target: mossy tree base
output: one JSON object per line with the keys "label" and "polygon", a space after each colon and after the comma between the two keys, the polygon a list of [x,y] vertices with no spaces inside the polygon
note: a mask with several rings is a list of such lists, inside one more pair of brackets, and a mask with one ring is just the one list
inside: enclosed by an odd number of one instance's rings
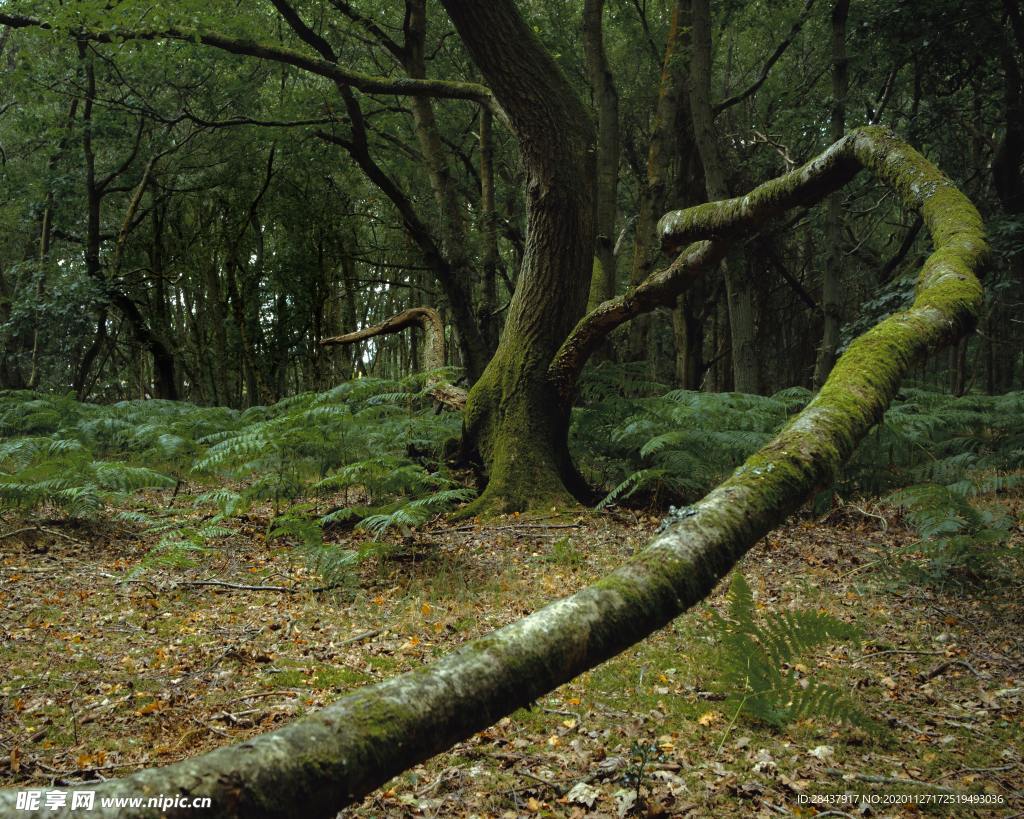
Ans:
{"label": "mossy tree base", "polygon": [[460,517],[489,516],[518,512],[536,512],[574,508],[591,499],[573,464],[568,448],[569,409],[556,394],[543,368],[530,367],[509,343],[500,348],[495,358],[470,393],[464,415],[463,447],[478,457],[486,472],[486,488],[478,499],[463,509]]}

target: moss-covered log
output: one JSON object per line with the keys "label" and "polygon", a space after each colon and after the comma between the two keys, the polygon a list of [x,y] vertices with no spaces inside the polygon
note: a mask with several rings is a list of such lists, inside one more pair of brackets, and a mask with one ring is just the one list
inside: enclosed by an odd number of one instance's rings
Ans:
{"label": "moss-covered log", "polygon": [[[100,797],[189,794],[213,797],[213,809],[203,815],[223,817],[326,817],[421,760],[439,752],[644,638],[705,597],[751,545],[803,503],[814,488],[828,484],[862,437],[880,419],[913,361],[960,336],[972,326],[983,297],[976,272],[984,265],[988,251],[979,214],[953,184],[919,154],[881,129],[864,129],[849,136],[809,166],[741,198],[705,206],[663,219],[663,235],[669,243],[734,234],[758,218],[759,209],[779,207],[810,194],[823,195],[818,177],[865,166],[895,191],[904,205],[921,211],[935,248],[922,269],[913,306],[881,322],[851,344],[814,400],[774,439],[699,503],[677,514],[640,554],[599,582],[498,631],[473,641],[430,666],[352,693],[331,706],[276,731],[200,757],[97,785],[97,816],[131,817],[187,814],[153,809],[100,809]],[[15,792],[0,793],[0,815],[33,815],[15,811]]]}

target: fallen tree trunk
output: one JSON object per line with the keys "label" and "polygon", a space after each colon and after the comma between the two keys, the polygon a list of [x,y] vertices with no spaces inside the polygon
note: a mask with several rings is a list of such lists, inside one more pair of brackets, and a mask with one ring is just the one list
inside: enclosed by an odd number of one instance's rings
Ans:
{"label": "fallen tree trunk", "polygon": [[[595,584],[498,631],[475,640],[429,666],[356,691],[320,711],[283,728],[203,756],[97,785],[96,816],[190,816],[190,810],[136,807],[102,808],[100,799],[119,796],[187,795],[212,797],[213,805],[204,817],[328,817],[412,765],[447,748],[636,643],[704,598],[752,545],[803,503],[815,488],[829,484],[862,437],[881,418],[912,362],[961,336],[973,325],[983,297],[977,275],[988,255],[981,219],[973,205],[928,161],[883,129],[871,128],[852,133],[803,168],[760,187],[746,197],[707,204],[662,219],[661,237],[672,246],[698,239],[727,240],[753,229],[767,212],[819,200],[841,176],[847,180],[862,166],[895,191],[905,206],[920,210],[936,248],[921,271],[914,305],[882,322],[851,344],[814,400],[771,442],[698,503],[676,514],[642,552]],[[15,793],[0,793],[0,814],[74,816],[70,811],[15,811]]]}

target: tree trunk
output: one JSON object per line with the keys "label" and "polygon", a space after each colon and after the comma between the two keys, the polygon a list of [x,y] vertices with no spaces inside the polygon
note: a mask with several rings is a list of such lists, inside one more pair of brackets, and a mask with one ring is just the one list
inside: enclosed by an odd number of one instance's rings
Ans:
{"label": "tree trunk", "polygon": [[464,441],[470,451],[481,458],[488,480],[485,491],[466,513],[515,511],[571,504],[584,489],[573,468],[568,449],[569,407],[559,402],[546,372],[555,352],[584,312],[591,274],[594,231],[594,136],[590,117],[559,68],[509,0],[479,3],[468,0],[443,0],[467,48],[507,115],[518,139],[527,173],[527,249],[498,350],[469,394],[464,420]]}
{"label": "tree trunk", "polygon": [[676,346],[675,365],[675,379],[678,387],[688,390],[700,390],[705,369],[703,356],[704,336],[704,318],[700,308],[702,301],[699,290],[694,290],[679,297],[677,305],[673,311],[673,329]]}
{"label": "tree trunk", "polygon": [[[834,365],[839,344],[841,324],[842,250],[842,212],[841,197],[837,192],[829,198],[827,206],[826,227],[826,240],[829,247],[822,284],[821,306],[823,315],[822,341],[818,351],[813,382],[815,389],[820,389]],[[846,46],[846,26],[850,0],[835,0],[832,11],[832,88],[833,98],[830,129],[830,141],[835,142],[842,138],[845,129],[846,98],[848,93],[848,64]]]}
{"label": "tree trunk", "polygon": [[496,349],[500,335],[500,323],[497,304],[497,278],[501,262],[498,246],[497,229],[498,217],[495,209],[494,182],[494,167],[492,115],[489,110],[481,110],[480,131],[480,177],[481,189],[480,206],[481,214],[479,226],[483,250],[483,284],[479,324],[483,336],[490,350]]}
{"label": "tree trunk", "polygon": [[605,300],[613,298],[616,292],[616,257],[614,253],[620,144],[619,119],[619,100],[604,48],[603,21],[604,0],[584,0],[582,30],[587,74],[597,109],[597,136],[595,220],[596,239],[589,302],[590,310]]}
{"label": "tree trunk", "polygon": [[[695,139],[702,161],[708,196],[711,201],[726,199],[730,194],[711,102],[712,42],[710,0],[692,0],[692,46],[690,66],[690,97]],[[759,366],[756,352],[754,294],[747,268],[739,251],[731,251],[723,262],[730,324],[734,390],[756,394],[759,390]]]}
{"label": "tree trunk", "polygon": [[[689,0],[677,0],[674,6],[663,60],[652,135],[648,147],[645,183],[641,190],[635,233],[634,250],[629,283],[636,287],[653,272],[661,254],[656,235],[656,223],[666,209],[672,159],[692,145],[692,126],[687,95],[688,85],[685,50],[688,45],[689,17],[687,8]],[[650,316],[641,316],[630,325],[627,357],[633,361],[646,357]]]}

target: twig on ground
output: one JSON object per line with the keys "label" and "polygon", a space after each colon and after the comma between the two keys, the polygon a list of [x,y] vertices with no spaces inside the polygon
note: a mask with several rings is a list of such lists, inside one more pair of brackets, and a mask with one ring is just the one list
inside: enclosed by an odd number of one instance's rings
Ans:
{"label": "twig on ground", "polygon": [[825,773],[845,779],[852,779],[868,783],[910,786],[929,788],[944,793],[954,794],[959,792],[954,789],[921,780],[860,773],[850,773],[834,768],[826,768]]}
{"label": "twig on ground", "polygon": [[940,778],[944,779],[953,777],[965,773],[992,773],[1008,771],[1018,767],[1019,763],[1012,763],[1006,765],[991,767],[973,768],[975,767],[963,767],[947,774],[943,774]]}
{"label": "twig on ground", "polygon": [[377,636],[382,633],[383,629],[381,628],[376,628],[361,633],[352,637],[346,639],[337,644],[340,646],[346,646],[367,640]]}
{"label": "twig on ground", "polygon": [[557,715],[572,717],[579,721],[581,718],[579,713],[571,711],[546,708],[541,708],[542,712]]}
{"label": "twig on ground", "polygon": [[563,796],[566,791],[564,787],[534,774],[522,768],[517,768],[516,773],[543,784],[559,796]]}
{"label": "twig on ground", "polygon": [[88,542],[72,536],[59,530],[40,526],[37,530],[44,532],[60,537],[77,544],[86,546],[90,545]]}
{"label": "twig on ground", "polygon": [[288,695],[297,696],[303,693],[300,689],[280,689],[275,691],[253,693],[234,698],[225,702],[225,705],[248,700],[257,699],[275,696],[284,696]]}
{"label": "twig on ground", "polygon": [[2,540],[26,533],[39,531],[40,530],[33,526],[31,527],[25,527],[0,534],[0,540]]}
{"label": "twig on ground", "polygon": [[887,649],[885,650],[869,652],[862,655],[861,659],[865,659],[890,654],[925,655],[939,656],[947,653],[943,650],[922,650],[900,649]]}
{"label": "twig on ground", "polygon": [[525,523],[521,524],[511,524],[492,526],[484,526],[470,525],[452,528],[448,530],[452,532],[475,531],[492,531],[540,529],[549,529],[553,530],[562,529],[570,529],[581,528],[583,524],[550,524]]}
{"label": "twig on ground", "polygon": [[174,585],[177,587],[202,587],[206,586],[224,588],[234,590],[259,591],[270,591],[291,594],[295,594],[298,590],[293,588],[281,586],[257,585],[250,585],[233,583],[210,579],[212,580],[192,581],[179,581]]}
{"label": "twig on ground", "polygon": [[954,666],[960,666],[965,668],[973,674],[976,678],[981,679],[982,675],[967,661],[960,659],[952,659],[941,663],[926,674],[920,674],[919,679],[923,682],[933,679],[940,675],[948,669]]}

